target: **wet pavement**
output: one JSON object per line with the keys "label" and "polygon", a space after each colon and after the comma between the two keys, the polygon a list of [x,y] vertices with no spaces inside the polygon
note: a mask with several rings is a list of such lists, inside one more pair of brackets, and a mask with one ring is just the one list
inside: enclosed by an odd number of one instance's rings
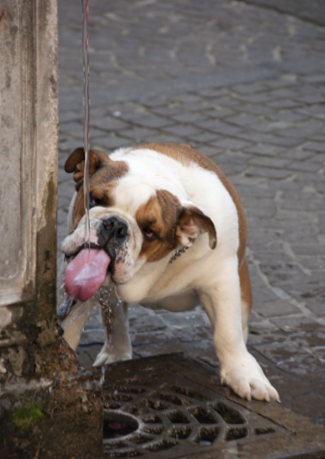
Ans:
{"label": "wet pavement", "polygon": [[[258,6],[224,0],[212,1],[151,0],[108,2],[92,0],[90,4],[90,26],[91,146],[111,152],[118,147],[148,142],[167,141],[191,144],[216,162],[240,192],[248,220],[249,237],[247,254],[253,286],[254,304],[248,345],[279,392],[284,405],[321,423],[325,423],[325,208],[324,204],[325,130],[325,27]],[[60,139],[59,172],[58,243],[65,235],[68,206],[74,189],[72,178],[63,171],[64,162],[73,148],[82,145],[83,117],[82,104],[81,8],[78,2],[59,1]],[[130,309],[130,324],[134,356],[140,357],[178,351],[217,367],[212,341],[212,333],[207,317],[200,307],[189,313],[155,312],[133,305]],[[82,365],[90,365],[103,344],[104,336],[99,311],[95,311],[85,329],[78,351]]]}

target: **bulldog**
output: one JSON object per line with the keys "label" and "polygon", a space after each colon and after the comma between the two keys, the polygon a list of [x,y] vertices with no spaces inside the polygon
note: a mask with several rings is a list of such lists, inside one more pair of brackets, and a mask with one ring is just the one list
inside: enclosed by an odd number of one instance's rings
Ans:
{"label": "bulldog", "polygon": [[248,321],[251,310],[252,296],[248,267],[245,253],[247,230],[245,217],[238,193],[216,165],[209,159],[189,146],[162,143],[144,145],[139,147],[119,149],[110,155],[97,151],[90,151],[89,158],[90,243],[86,237],[83,182],[85,156],[83,148],[76,149],[66,161],[65,171],[74,174],[76,192],[71,204],[70,221],[71,230],[61,245],[68,263],[65,274],[65,288],[68,295],[80,301],[73,307],[77,314],[70,313],[64,321],[65,337],[72,347],[76,348],[89,313],[97,300],[100,305],[106,332],[106,341],[94,364],[98,366],[132,358],[132,350],[128,329],[127,307],[131,301],[145,307],[178,312],[193,309],[199,304],[203,305],[213,328],[215,350],[220,363],[221,383],[228,385],[240,396],[249,400],[279,400],[278,393],[265,376],[257,361],[247,350]]}

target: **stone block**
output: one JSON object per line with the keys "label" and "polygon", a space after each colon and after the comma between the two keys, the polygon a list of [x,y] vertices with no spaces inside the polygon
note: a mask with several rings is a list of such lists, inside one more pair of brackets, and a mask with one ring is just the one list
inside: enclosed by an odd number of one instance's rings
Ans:
{"label": "stone block", "polygon": [[280,300],[270,302],[255,304],[256,312],[264,317],[272,317],[288,315],[298,313],[301,311],[297,307],[286,301]]}

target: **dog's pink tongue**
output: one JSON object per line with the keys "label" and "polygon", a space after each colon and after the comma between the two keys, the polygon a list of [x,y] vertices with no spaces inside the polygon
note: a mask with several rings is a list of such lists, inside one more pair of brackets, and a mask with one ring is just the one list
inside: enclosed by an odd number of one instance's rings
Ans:
{"label": "dog's pink tongue", "polygon": [[65,288],[68,295],[81,301],[87,301],[99,288],[104,281],[107,273],[107,269],[111,260],[104,250],[89,249],[83,249],[68,265],[65,271]]}

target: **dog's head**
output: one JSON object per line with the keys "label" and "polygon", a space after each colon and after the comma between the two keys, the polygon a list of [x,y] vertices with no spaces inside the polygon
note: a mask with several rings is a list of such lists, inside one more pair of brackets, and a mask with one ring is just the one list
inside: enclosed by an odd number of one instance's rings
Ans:
{"label": "dog's head", "polygon": [[[146,174],[135,173],[127,160],[112,160],[105,152],[89,151],[89,168],[90,184],[89,191],[90,213],[90,248],[97,252],[91,251],[92,277],[101,272],[101,277],[92,289],[96,290],[103,281],[111,281],[117,284],[124,284],[130,281],[145,263],[157,262],[171,258],[174,250],[180,247],[190,247],[201,233],[208,233],[210,247],[214,248],[216,244],[216,231],[211,219],[190,203],[182,202],[177,195],[166,189],[156,188],[152,180],[147,184]],[[86,283],[83,269],[84,257],[79,254],[87,247],[85,227],[84,192],[83,188],[85,155],[83,148],[79,148],[70,155],[65,165],[66,172],[74,174],[77,194],[73,206],[71,231],[63,242],[62,249],[68,260],[76,259],[69,264],[72,281],[82,273],[82,282]]]}

